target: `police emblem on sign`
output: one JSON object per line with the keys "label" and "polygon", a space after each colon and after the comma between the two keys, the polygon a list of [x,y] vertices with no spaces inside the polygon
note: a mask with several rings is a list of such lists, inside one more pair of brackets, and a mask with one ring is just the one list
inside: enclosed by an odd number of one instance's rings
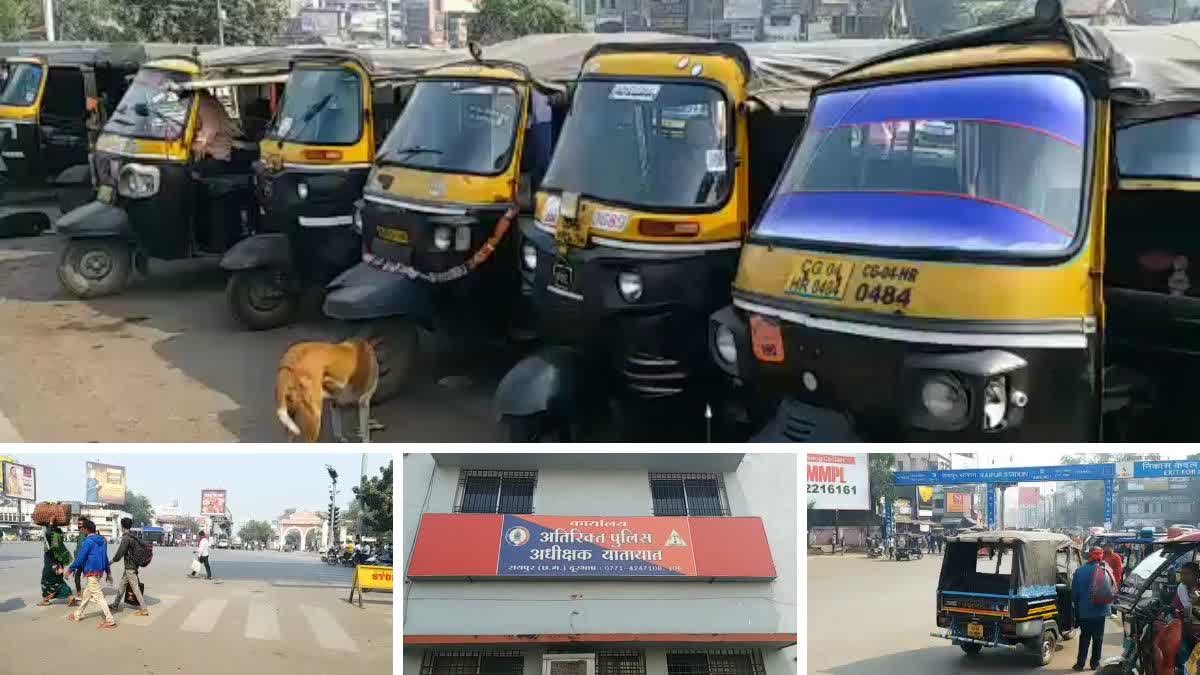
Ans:
{"label": "police emblem on sign", "polygon": [[522,546],[529,542],[531,538],[529,531],[524,527],[518,526],[510,529],[506,534],[506,540],[512,545],[518,547]]}

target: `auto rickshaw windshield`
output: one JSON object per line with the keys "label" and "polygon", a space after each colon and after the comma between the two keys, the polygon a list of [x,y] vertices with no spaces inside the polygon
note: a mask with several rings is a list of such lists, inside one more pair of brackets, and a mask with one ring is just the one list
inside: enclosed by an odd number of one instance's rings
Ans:
{"label": "auto rickshaw windshield", "polygon": [[432,171],[481,175],[496,175],[505,171],[511,163],[522,102],[518,91],[509,85],[467,80],[430,80],[419,82],[399,119],[381,149],[379,159],[382,163]]}
{"label": "auto rickshaw windshield", "polygon": [[27,63],[19,63],[10,66],[10,72],[2,90],[0,90],[0,105],[9,106],[32,106],[36,101],[45,68],[39,64]]}
{"label": "auto rickshaw windshield", "polygon": [[728,198],[733,183],[728,144],[727,102],[721,90],[705,84],[586,80],[578,85],[570,114],[561,133],[557,147],[543,183],[544,189],[577,192],[598,200],[653,209],[690,209],[721,206]]}
{"label": "auto rickshaw windshield", "polygon": [[807,130],[754,233],[766,237],[875,249],[946,250],[983,254],[1028,257],[1059,256],[1071,248],[1079,230],[1086,189],[1085,150],[1088,125],[1086,98],[1080,84],[1068,76],[1046,72],[973,76],[876,85],[818,95]]}
{"label": "auto rickshaw windshield", "polygon": [[307,144],[349,145],[358,141],[362,133],[363,118],[362,83],[358,73],[342,68],[297,68],[290,74],[280,110],[267,132],[267,138]]}
{"label": "auto rickshaw windshield", "polygon": [[1120,129],[1116,136],[1116,154],[1120,176],[1129,178],[1200,179],[1200,114],[1153,121]]}
{"label": "auto rickshaw windshield", "polygon": [[179,138],[185,130],[192,97],[192,92],[175,91],[168,88],[168,84],[188,82],[190,78],[187,74],[172,71],[152,69],[142,69],[136,76],[105,127],[104,132],[129,137],[162,140]]}

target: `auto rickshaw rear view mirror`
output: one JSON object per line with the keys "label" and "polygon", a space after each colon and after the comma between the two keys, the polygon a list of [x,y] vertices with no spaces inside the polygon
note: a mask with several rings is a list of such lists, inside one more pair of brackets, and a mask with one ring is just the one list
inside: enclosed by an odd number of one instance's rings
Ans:
{"label": "auto rickshaw rear view mirror", "polygon": [[578,209],[579,193],[569,192],[563,192],[561,196],[560,209],[560,216],[563,218],[573,220],[577,218],[578,214]]}

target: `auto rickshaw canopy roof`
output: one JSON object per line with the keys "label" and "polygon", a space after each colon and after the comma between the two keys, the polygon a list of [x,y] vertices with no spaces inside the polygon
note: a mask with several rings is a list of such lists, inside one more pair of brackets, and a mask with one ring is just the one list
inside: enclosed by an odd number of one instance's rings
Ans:
{"label": "auto rickshaw canopy roof", "polygon": [[91,66],[95,68],[116,68],[134,70],[147,61],[170,56],[185,56],[197,52],[204,53],[222,48],[210,45],[185,45],[166,43],[111,43],[75,41],[28,41],[24,42],[0,42],[0,58],[26,57],[43,58],[52,66]]}
{"label": "auto rickshaw canopy roof", "polygon": [[974,586],[989,587],[995,583],[995,575],[977,572],[979,548],[999,545],[1009,550],[1011,557],[1011,572],[1012,582],[1008,591],[1018,597],[1030,597],[1053,593],[1059,574],[1073,572],[1069,561],[1067,567],[1060,569],[1057,553],[1061,550],[1072,549],[1078,552],[1078,546],[1066,535],[1048,532],[1015,531],[1001,530],[968,533],[947,537],[947,546],[938,586],[939,590],[949,587],[968,589]]}
{"label": "auto rickshaw canopy roof", "polygon": [[454,59],[465,58],[465,52],[442,49],[364,49],[333,46],[307,45],[301,46],[254,48],[244,51],[214,53],[202,59],[206,68],[237,70],[259,69],[270,70],[287,69],[294,63],[301,60],[324,61],[355,61],[373,78],[412,77],[426,69]]}
{"label": "auto rickshaw canopy roof", "polygon": [[1200,22],[1154,25],[1089,26],[1064,18],[1060,9],[1053,18],[1035,16],[963,31],[943,37],[923,41],[862,61],[835,75],[832,84],[867,68],[904,59],[944,52],[1003,45],[1034,45],[1050,42],[1065,44],[1096,94],[1117,103],[1117,122],[1123,125],[1181,115],[1200,110]]}

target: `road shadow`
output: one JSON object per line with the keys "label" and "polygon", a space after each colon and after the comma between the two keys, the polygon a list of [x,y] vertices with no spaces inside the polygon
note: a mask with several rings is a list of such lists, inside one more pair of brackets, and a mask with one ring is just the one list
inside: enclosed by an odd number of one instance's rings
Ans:
{"label": "road shadow", "polygon": [[0,603],[0,613],[15,611],[22,609],[28,605],[22,598],[14,597]]}
{"label": "road shadow", "polygon": [[[813,671],[833,675],[877,675],[882,672],[891,675],[926,675],[933,673],[967,672],[974,673],[1008,673],[1027,670],[1045,673],[1073,674],[1072,666],[1078,647],[1077,638],[1061,644],[1050,666],[1038,667],[1032,654],[1024,649],[985,649],[977,655],[968,655],[949,643],[874,657]],[[1121,627],[1111,624],[1107,625],[1102,658],[1121,655]],[[819,651],[819,646],[810,643],[810,648]]]}

